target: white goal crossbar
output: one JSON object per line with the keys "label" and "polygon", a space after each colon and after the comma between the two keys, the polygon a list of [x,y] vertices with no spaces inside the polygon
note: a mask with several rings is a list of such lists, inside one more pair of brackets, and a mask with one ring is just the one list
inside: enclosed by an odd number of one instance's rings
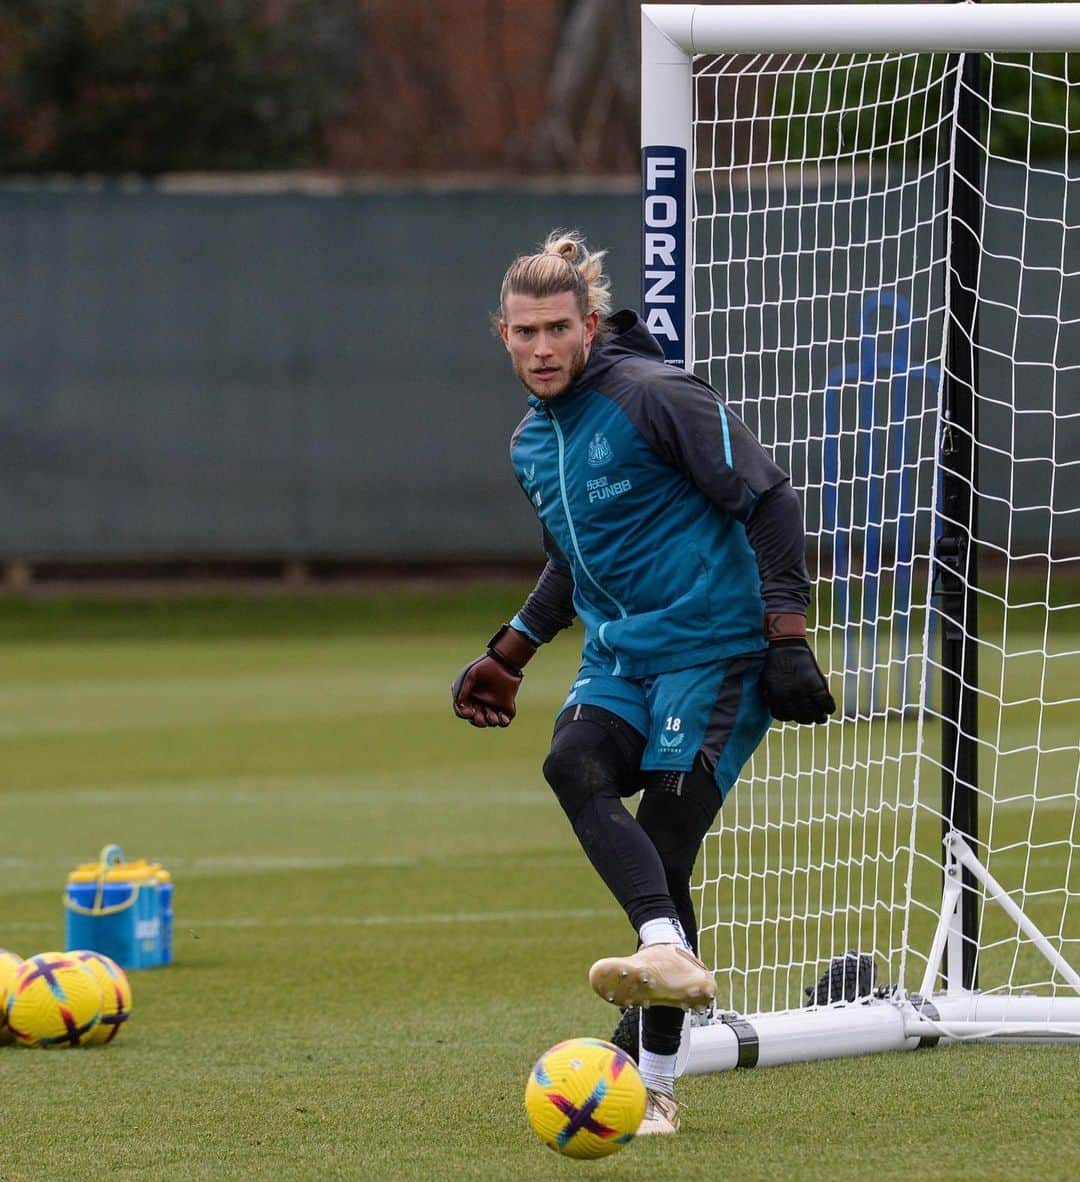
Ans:
{"label": "white goal crossbar", "polygon": [[643,219],[646,229],[667,233],[661,242],[645,240],[643,264],[646,278],[643,315],[652,330],[671,331],[660,343],[672,342],[668,359],[692,368],[692,344],[686,329],[693,307],[689,209],[692,199],[692,169],[686,165],[693,137],[693,58],[700,54],[736,53],[897,51],[974,52],[1015,49],[1059,51],[1080,49],[1080,3],[1032,3],[1028,4],[762,5],[642,5],[641,139],[643,151]]}
{"label": "white goal crossbar", "polygon": [[664,38],[676,53],[687,55],[724,52],[827,51],[1004,51],[1016,49],[1057,51],[1078,47],[1075,5],[1067,3],[1008,3],[987,5],[963,4],[848,4],[642,5],[643,31],[648,27],[649,47],[642,50],[655,62],[662,52],[655,38]]}
{"label": "white goal crossbar", "polygon": [[[642,5],[642,315],[669,360],[710,380],[792,472],[792,481],[813,505],[812,566],[818,572],[816,650],[842,671],[844,706],[821,738],[778,727],[723,811],[699,898],[713,910],[713,971],[745,988],[726,1010],[689,1022],[679,1070],[691,1073],[978,1039],[1080,1040],[1080,745],[1080,651],[1054,627],[1080,632],[1080,529],[1080,352],[1069,345],[1080,323],[1080,207],[1069,195],[1080,183],[1080,59],[1080,3]],[[793,979],[809,967],[838,973],[845,996],[800,1000]],[[873,987],[875,966],[860,944],[867,929],[892,978]],[[943,773],[943,803],[926,805],[928,770]],[[977,551],[989,555],[992,586],[979,584]],[[998,632],[978,632],[979,602]],[[841,601],[823,625],[823,595]],[[1004,979],[976,982],[983,963]],[[1034,737],[1012,740],[1010,727],[1024,725]],[[739,932],[740,911],[761,939]],[[980,705],[993,733],[979,736]],[[797,931],[799,906],[813,919]]]}

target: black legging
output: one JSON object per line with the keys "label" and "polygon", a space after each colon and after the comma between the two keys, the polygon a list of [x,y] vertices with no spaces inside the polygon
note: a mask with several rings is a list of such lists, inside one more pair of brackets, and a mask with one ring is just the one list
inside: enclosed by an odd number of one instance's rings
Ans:
{"label": "black legging", "polygon": [[[635,931],[652,918],[678,918],[694,951],[697,947],[697,926],[690,893],[690,880],[699,848],[719,809],[720,795],[712,775],[699,758],[692,771],[681,777],[640,771],[640,760],[646,743],[640,734],[617,716],[599,707],[569,707],[558,718],[544,772],[563,807],[587,856],[627,915]],[[679,1048],[683,1018],[682,1009],[656,1006],[643,1012],[643,1048],[657,1054],[673,1055]],[[644,789],[636,818],[626,810],[621,798],[635,793]]]}

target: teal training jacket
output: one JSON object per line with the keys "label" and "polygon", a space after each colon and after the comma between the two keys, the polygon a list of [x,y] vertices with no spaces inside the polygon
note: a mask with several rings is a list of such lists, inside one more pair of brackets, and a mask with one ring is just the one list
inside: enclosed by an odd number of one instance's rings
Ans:
{"label": "teal training jacket", "polygon": [[[552,563],[569,570],[573,584],[573,607],[585,626],[584,662],[600,670],[630,677],[648,676],[764,648],[764,604],[758,564],[745,528],[759,498],[788,478],[706,382],[664,363],[662,350],[634,312],[620,312],[609,321],[612,332],[595,339],[583,374],[569,391],[553,400],[529,399],[530,408],[513,435],[510,454],[517,479],[543,525]],[[511,623],[529,633],[519,614]]]}

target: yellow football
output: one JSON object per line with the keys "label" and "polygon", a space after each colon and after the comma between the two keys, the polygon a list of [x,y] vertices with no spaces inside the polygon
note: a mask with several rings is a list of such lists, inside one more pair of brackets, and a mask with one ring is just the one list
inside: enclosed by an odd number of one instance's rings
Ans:
{"label": "yellow football", "polygon": [[18,1044],[32,1047],[79,1046],[98,1022],[101,1006],[101,990],[94,975],[68,953],[50,952],[32,957],[19,966],[9,987],[5,1011],[8,1025]]}
{"label": "yellow football", "polygon": [[646,1109],[646,1091],[635,1064],[624,1051],[605,1041],[592,1038],[579,1038],[557,1044],[539,1058],[529,1077],[525,1093],[525,1107],[532,1129],[550,1149],[573,1158],[595,1158],[613,1154],[633,1139]]}
{"label": "yellow football", "polygon": [[122,968],[108,956],[92,950],[79,950],[68,953],[95,976],[101,990],[101,1010],[98,1022],[83,1040],[86,1045],[107,1044],[116,1037],[121,1027],[129,1018],[132,1006],[132,993],[128,979]]}
{"label": "yellow football", "polygon": [[23,962],[21,957],[6,949],[0,948],[0,1046],[9,1045],[14,1042],[14,1037],[11,1033],[6,1021],[6,1009],[7,995],[11,982],[14,978],[16,970]]}

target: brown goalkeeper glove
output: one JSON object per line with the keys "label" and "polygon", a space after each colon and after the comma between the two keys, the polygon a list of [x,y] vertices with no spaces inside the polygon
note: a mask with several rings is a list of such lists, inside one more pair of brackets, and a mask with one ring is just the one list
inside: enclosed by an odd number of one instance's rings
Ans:
{"label": "brown goalkeeper glove", "polygon": [[769,644],[760,683],[769,710],[777,721],[792,721],[802,724],[821,724],[837,709],[826,681],[805,638],[805,618],[797,614],[766,614],[765,634]]}
{"label": "brown goalkeeper glove", "polygon": [[537,647],[527,636],[508,625],[503,625],[489,642],[486,653],[472,661],[461,670],[452,686],[452,702],[455,715],[477,727],[508,726],[516,714],[516,695],[523,678],[523,667],[537,651]]}

